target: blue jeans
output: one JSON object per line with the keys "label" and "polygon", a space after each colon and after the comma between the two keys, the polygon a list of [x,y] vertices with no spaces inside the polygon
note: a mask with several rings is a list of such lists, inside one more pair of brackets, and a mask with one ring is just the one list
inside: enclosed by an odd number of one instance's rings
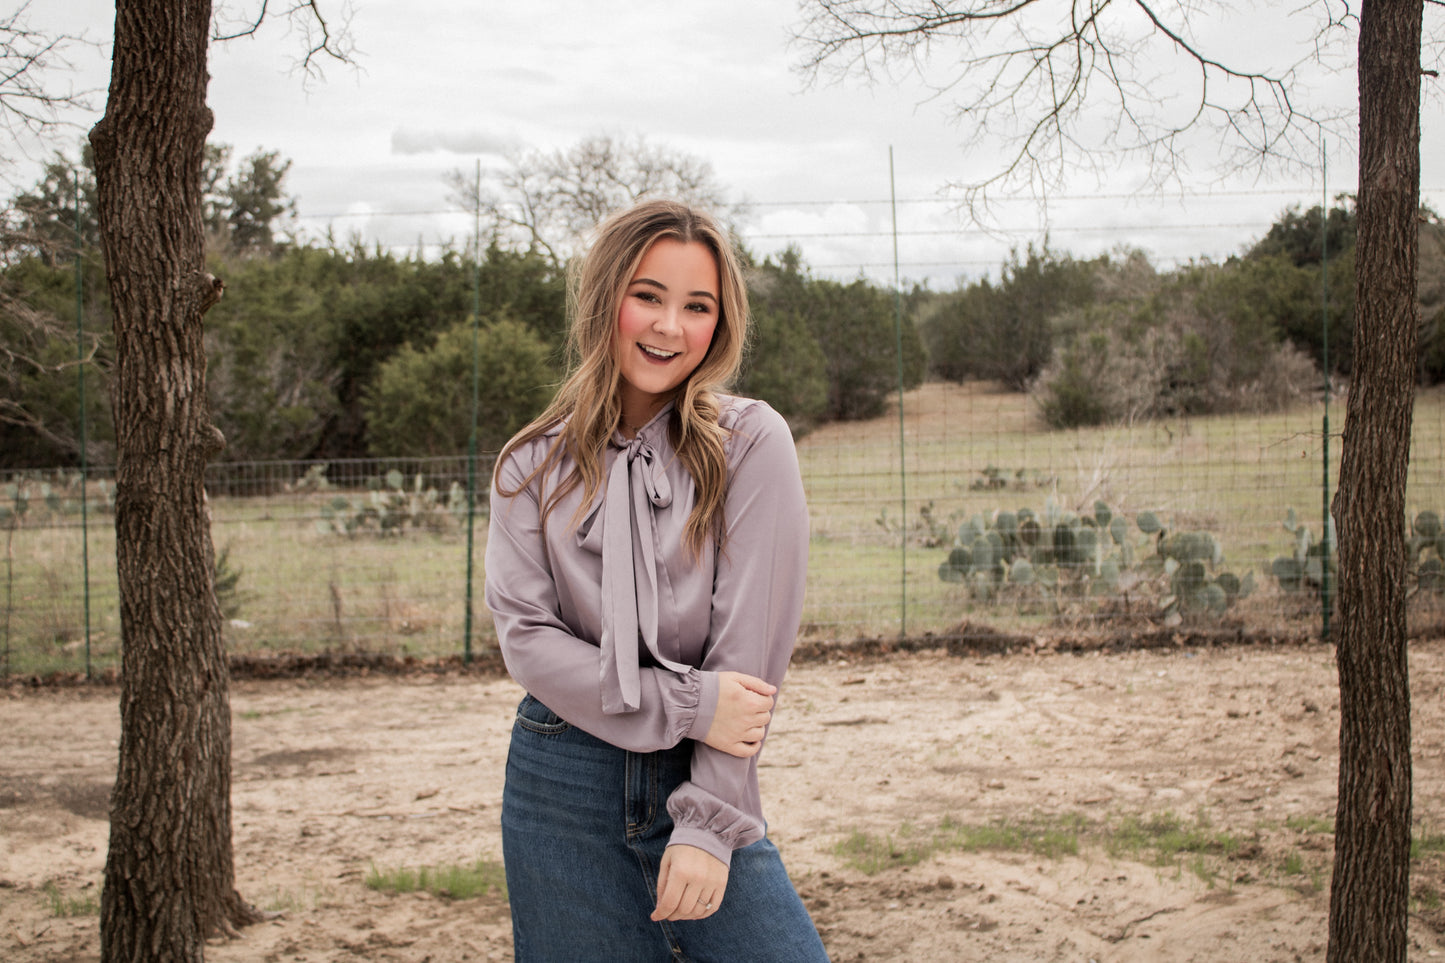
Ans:
{"label": "blue jeans", "polygon": [[518,707],[507,764],[502,815],[504,856],[517,963],[703,963],[810,963],[828,960],[820,938],[784,869],[776,848],[766,839],[733,853],[724,899],[718,911],[704,920],[652,923],[658,868],[674,824],[666,810],[667,796],[689,776],[692,742],[655,753],[633,753],[614,747],[570,725],[529,694]]}

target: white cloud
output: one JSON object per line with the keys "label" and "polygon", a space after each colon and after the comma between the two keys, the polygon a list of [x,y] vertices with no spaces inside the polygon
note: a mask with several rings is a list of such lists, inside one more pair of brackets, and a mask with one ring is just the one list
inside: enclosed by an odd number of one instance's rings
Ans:
{"label": "white cloud", "polygon": [[444,130],[403,127],[394,128],[391,135],[391,149],[394,154],[409,155],[440,152],[471,156],[480,155],[501,155],[516,144],[512,139],[482,130]]}

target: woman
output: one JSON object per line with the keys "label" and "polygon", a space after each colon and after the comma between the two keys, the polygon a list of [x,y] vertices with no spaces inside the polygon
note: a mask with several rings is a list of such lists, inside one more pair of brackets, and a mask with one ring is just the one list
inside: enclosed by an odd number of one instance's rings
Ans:
{"label": "woman", "polygon": [[746,336],[746,288],[731,246],[711,218],[677,203],[649,200],[606,220],[574,279],[569,336],[571,372],[548,409],[503,448],[494,474],[486,562],[486,595],[509,671],[529,692],[518,708],[507,767],[502,826],[517,961],[637,960],[808,961],[828,958],[764,828],[757,785],[757,759],[799,626],[809,526],[795,452],[785,421],[765,404],[720,393],[737,371]]}

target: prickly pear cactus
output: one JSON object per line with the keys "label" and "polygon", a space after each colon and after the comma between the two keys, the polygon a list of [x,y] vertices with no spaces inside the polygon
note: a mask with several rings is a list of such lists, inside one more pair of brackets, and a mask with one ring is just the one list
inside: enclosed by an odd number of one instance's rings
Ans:
{"label": "prickly pear cactus", "polygon": [[943,581],[966,586],[971,599],[982,602],[1013,598],[1021,603],[1044,600],[1056,609],[1092,598],[1114,596],[1152,585],[1158,587],[1160,612],[1166,619],[1190,616],[1218,616],[1254,590],[1253,572],[1240,576],[1222,569],[1224,558],[1221,542],[1208,532],[1170,532],[1153,512],[1141,512],[1132,523],[1103,501],[1096,501],[1090,514],[1077,514],[1063,509],[1050,497],[1039,513],[1027,507],[1016,510],[999,510],[990,517],[975,514],[959,526],[949,555],[940,563],[938,574]]}

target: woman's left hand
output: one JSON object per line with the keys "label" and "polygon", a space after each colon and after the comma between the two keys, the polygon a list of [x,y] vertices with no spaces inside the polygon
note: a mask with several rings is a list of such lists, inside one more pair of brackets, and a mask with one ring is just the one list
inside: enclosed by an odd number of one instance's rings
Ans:
{"label": "woman's left hand", "polygon": [[703,919],[715,913],[720,906],[725,892],[729,870],[728,866],[702,849],[685,845],[674,845],[666,848],[659,868],[657,905],[651,916],[652,921],[670,921]]}

